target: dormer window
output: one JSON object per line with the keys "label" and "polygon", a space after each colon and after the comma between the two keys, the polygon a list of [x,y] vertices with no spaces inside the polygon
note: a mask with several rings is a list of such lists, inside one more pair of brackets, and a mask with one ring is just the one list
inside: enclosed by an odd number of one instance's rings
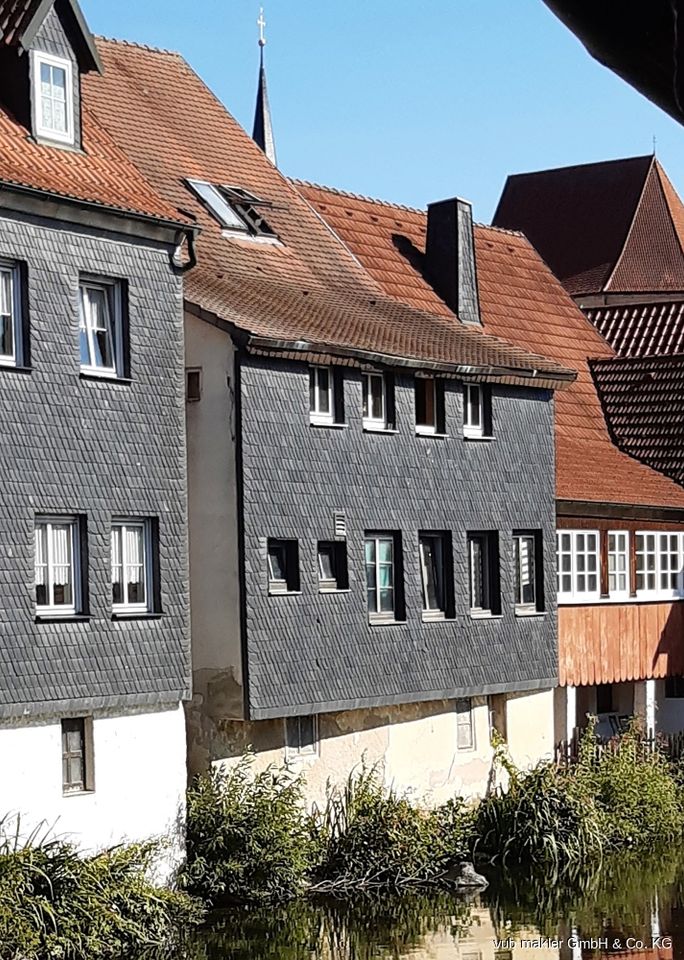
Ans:
{"label": "dormer window", "polygon": [[33,52],[33,74],[35,125],[35,130],[37,138],[72,144],[74,140],[73,109],[73,77],[71,61],[41,52]]}
{"label": "dormer window", "polygon": [[272,205],[239,187],[216,185],[188,178],[187,183],[222,227],[226,234],[273,241],[277,241],[277,236],[263,216],[264,209]]}

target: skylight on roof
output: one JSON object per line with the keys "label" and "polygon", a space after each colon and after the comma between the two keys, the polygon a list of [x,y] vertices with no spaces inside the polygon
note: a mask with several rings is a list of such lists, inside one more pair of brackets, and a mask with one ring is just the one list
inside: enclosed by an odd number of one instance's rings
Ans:
{"label": "skylight on roof", "polygon": [[260,199],[242,188],[231,186],[214,185],[207,182],[187,178],[186,182],[197,195],[224,230],[256,238],[264,238],[277,239],[277,235],[264,218],[259,208],[270,206],[268,202]]}

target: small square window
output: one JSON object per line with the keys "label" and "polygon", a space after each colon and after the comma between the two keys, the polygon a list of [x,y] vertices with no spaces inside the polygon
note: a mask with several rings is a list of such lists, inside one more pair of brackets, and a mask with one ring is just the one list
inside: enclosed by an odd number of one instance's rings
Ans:
{"label": "small square window", "polygon": [[66,718],[61,721],[62,755],[62,781],[63,793],[67,795],[94,790],[93,767],[93,749],[92,722],[91,718],[79,718]]}
{"label": "small square window", "polygon": [[73,70],[71,61],[42,52],[34,52],[32,56],[34,112],[35,131],[38,138],[43,138],[63,143],[74,143],[73,107]]}
{"label": "small square window", "polygon": [[388,427],[387,411],[387,393],[385,375],[377,373],[365,373],[363,377],[363,424],[366,429],[383,430]]}
{"label": "small square window", "polygon": [[319,747],[318,719],[315,715],[285,717],[286,754],[289,759],[317,756]]}
{"label": "small square window", "polygon": [[153,584],[152,525],[150,520],[117,520],[112,524],[111,541],[111,562],[112,608],[114,614],[125,614],[146,613],[152,611]]}
{"label": "small square window", "polygon": [[480,384],[464,384],[463,396],[464,414],[464,420],[463,433],[466,438],[491,438],[492,432],[491,405],[491,393],[488,387]]}
{"label": "small square window", "polygon": [[684,698],[684,677],[680,676],[667,676],[665,679],[665,697],[668,699],[680,699]]}
{"label": "small square window", "polygon": [[124,326],[122,284],[115,281],[98,281],[82,280],[79,289],[79,314],[81,370],[85,373],[108,377],[124,377]]}
{"label": "small square window", "polygon": [[498,573],[498,535],[494,532],[468,533],[468,547],[470,602],[471,613],[478,615],[500,614],[499,578]]}
{"label": "small square window", "polygon": [[39,615],[69,616],[81,612],[82,594],[81,548],[80,525],[77,518],[39,518],[35,525],[35,574],[36,610]]}
{"label": "small square window", "polygon": [[470,750],[474,749],[475,744],[472,702],[470,698],[461,698],[456,700],[457,743],[457,750]]}
{"label": "small square window", "polygon": [[542,538],[541,531],[514,532],[515,588],[515,602],[516,610],[521,613],[534,612],[540,612],[544,610],[543,593]]}
{"label": "small square window", "polygon": [[598,600],[600,596],[599,559],[600,538],[598,530],[562,530],[557,532],[557,571],[558,599],[567,601],[575,599],[584,601]]}
{"label": "small square window", "polygon": [[197,402],[201,400],[202,378],[202,373],[201,368],[186,368],[186,402]]}
{"label": "small square window", "polygon": [[20,366],[25,361],[23,355],[23,338],[21,280],[19,264],[0,261],[0,364],[5,365]]}
{"label": "small square window", "polygon": [[284,594],[299,591],[299,577],[298,544],[297,540],[269,539],[267,545],[268,587],[270,594]]}
{"label": "small square window", "polygon": [[319,589],[322,592],[341,590],[348,587],[346,543],[342,541],[318,541],[317,554]]}

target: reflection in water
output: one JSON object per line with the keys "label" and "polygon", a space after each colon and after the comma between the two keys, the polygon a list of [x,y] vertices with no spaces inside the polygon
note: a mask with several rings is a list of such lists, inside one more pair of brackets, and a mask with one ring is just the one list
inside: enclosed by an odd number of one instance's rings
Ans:
{"label": "reflection in water", "polygon": [[[490,874],[491,888],[471,903],[443,893],[397,898],[363,899],[352,902],[327,901],[294,903],[280,908],[259,909],[237,908],[223,913],[189,942],[184,956],[189,960],[369,960],[410,958],[414,960],[600,960],[672,960],[684,955],[683,859],[677,851],[667,851],[642,860],[633,855],[610,859],[601,871],[560,887],[547,884],[543,878],[504,878]],[[667,937],[675,938],[671,948]]]}

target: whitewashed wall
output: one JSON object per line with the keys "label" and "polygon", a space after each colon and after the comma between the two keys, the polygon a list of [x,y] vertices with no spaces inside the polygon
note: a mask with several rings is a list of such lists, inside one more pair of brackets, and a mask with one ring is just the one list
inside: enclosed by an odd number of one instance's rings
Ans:
{"label": "whitewashed wall", "polygon": [[167,837],[169,842],[157,867],[159,881],[169,880],[183,853],[183,825],[185,809],[186,767],[186,747],[183,709],[179,704],[159,710],[118,715],[95,712],[93,722],[94,766],[94,792],[64,796],[62,790],[62,760],[61,727],[58,718],[0,723],[0,754],[3,770],[0,786],[0,816],[20,814],[22,835],[27,835],[38,825],[49,828],[53,836],[68,839],[84,851],[94,851],[126,841],[141,841],[156,837]]}

